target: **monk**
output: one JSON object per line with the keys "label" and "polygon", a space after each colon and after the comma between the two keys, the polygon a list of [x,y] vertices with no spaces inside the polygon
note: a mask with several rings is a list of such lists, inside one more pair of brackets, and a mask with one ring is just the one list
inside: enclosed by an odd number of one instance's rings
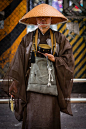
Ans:
{"label": "monk", "polygon": [[57,10],[51,6],[46,4],[40,4],[27,13],[20,21],[21,23],[38,25],[37,29],[31,32],[30,32],[23,37],[12,62],[10,67],[9,76],[13,81],[9,88],[9,94],[13,97],[18,99],[21,104],[22,105],[15,106],[15,115],[18,120],[23,120],[23,122],[22,129],[61,129],[60,112],[63,112],[67,114],[72,115],[71,107],[70,102],[70,97],[72,89],[73,81],[72,82],[74,70],[74,60],[73,56],[72,47],[69,42],[64,35],[57,31],[52,30],[50,27],[51,24],[56,24],[60,22],[64,22],[67,21],[67,18]]}

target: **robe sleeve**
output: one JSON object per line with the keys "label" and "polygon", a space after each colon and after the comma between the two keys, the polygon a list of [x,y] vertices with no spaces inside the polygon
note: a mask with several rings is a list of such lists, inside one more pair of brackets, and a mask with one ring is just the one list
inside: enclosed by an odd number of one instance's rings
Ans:
{"label": "robe sleeve", "polygon": [[[73,81],[72,82],[74,71],[74,59],[72,49],[72,47],[69,42],[64,35],[60,34],[59,39],[57,42],[59,43],[59,53],[58,57],[55,57],[55,71],[57,83],[58,95],[60,107],[62,111],[68,114],[72,114],[71,111],[69,104],[70,100],[70,97],[72,89]],[[67,109],[69,110],[66,110]],[[65,110],[67,111],[64,111]]]}
{"label": "robe sleeve", "polygon": [[25,49],[23,45],[23,41],[24,43],[23,38],[19,46],[13,59],[10,66],[9,76],[16,80],[20,83],[22,83],[23,80],[21,79],[24,78],[24,55]]}
{"label": "robe sleeve", "polygon": [[9,88],[12,83],[10,83],[10,80],[16,81],[14,82],[17,83],[15,82],[19,83],[15,85],[17,85],[18,94],[17,92],[17,94],[13,94],[18,98],[20,98],[25,100],[26,98],[23,97],[26,95],[24,95],[26,91],[25,90],[25,72],[24,74],[25,70],[25,58],[24,60],[25,56],[24,58],[25,54],[24,39],[25,38],[23,38],[19,45],[14,57],[10,65],[9,71],[7,73],[4,79],[8,79],[9,77],[8,83],[10,84],[8,84],[5,82],[3,82],[3,87],[2,87],[4,91],[8,94],[9,94]]}

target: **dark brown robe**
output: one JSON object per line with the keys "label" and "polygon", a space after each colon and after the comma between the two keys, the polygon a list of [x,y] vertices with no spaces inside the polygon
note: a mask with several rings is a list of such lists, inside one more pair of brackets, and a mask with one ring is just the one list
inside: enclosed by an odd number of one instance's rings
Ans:
{"label": "dark brown robe", "polygon": [[[70,95],[71,95],[73,80],[72,82],[73,77],[74,67],[74,60],[72,50],[72,48],[65,36],[57,31],[55,31],[56,43],[59,44],[59,51],[57,55],[59,56],[55,57],[55,61],[54,65],[55,69],[56,81],[58,93],[58,97],[54,96],[40,94],[31,92],[26,94],[27,80],[28,75],[29,77],[30,68],[29,70],[30,62],[30,57],[31,53],[30,53],[32,42],[33,36],[33,32],[31,32],[24,36],[20,44],[12,62],[10,67],[9,76],[13,79],[18,81],[19,82],[18,91],[19,91],[17,95],[16,93],[15,96],[21,99],[22,99],[24,104],[28,103],[27,106],[27,111],[26,128],[29,129],[58,129],[56,128],[60,129],[60,111],[72,115],[70,101]],[[40,39],[39,43],[44,42],[48,39],[46,38],[50,38],[49,29],[43,36],[39,30],[39,39]],[[38,108],[38,112],[37,110]]]}

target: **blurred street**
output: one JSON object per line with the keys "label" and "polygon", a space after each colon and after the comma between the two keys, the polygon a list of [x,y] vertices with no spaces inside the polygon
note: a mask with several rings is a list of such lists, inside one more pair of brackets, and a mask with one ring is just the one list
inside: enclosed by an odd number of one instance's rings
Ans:
{"label": "blurred street", "polygon": [[[74,83],[73,86],[71,97],[71,104],[73,115],[74,116],[70,116],[66,114],[62,113],[61,114],[61,129],[86,129],[86,83]],[[8,99],[7,100],[5,99],[9,97],[6,97],[5,94],[1,91],[0,91],[0,129],[21,129],[22,123],[17,121],[15,117],[13,112],[11,112],[9,108]],[[1,97],[1,96],[5,96],[3,97]]]}
{"label": "blurred street", "polygon": [[[62,128],[60,129],[86,129],[86,103],[72,103],[71,106],[72,104],[72,108],[73,116],[70,116],[63,113],[61,113],[61,126]],[[18,122],[15,118],[14,114],[10,111],[9,106],[8,104],[0,104],[0,129],[21,129],[21,122]]]}

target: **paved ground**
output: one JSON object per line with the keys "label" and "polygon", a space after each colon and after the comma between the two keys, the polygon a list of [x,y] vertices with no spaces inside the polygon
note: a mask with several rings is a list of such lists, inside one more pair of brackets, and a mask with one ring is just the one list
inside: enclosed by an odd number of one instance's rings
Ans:
{"label": "paved ground", "polygon": [[70,116],[62,113],[61,115],[61,119],[62,129],[86,129],[86,103],[79,103],[81,104],[77,103],[78,104],[74,103],[76,104],[72,104],[72,108],[73,116]]}
{"label": "paved ground", "polygon": [[[63,113],[61,113],[61,123],[62,129],[86,129],[86,103],[73,103],[72,106],[73,116],[70,116]],[[16,120],[13,113],[10,111],[8,104],[0,104],[0,129],[21,129],[21,123]]]}

